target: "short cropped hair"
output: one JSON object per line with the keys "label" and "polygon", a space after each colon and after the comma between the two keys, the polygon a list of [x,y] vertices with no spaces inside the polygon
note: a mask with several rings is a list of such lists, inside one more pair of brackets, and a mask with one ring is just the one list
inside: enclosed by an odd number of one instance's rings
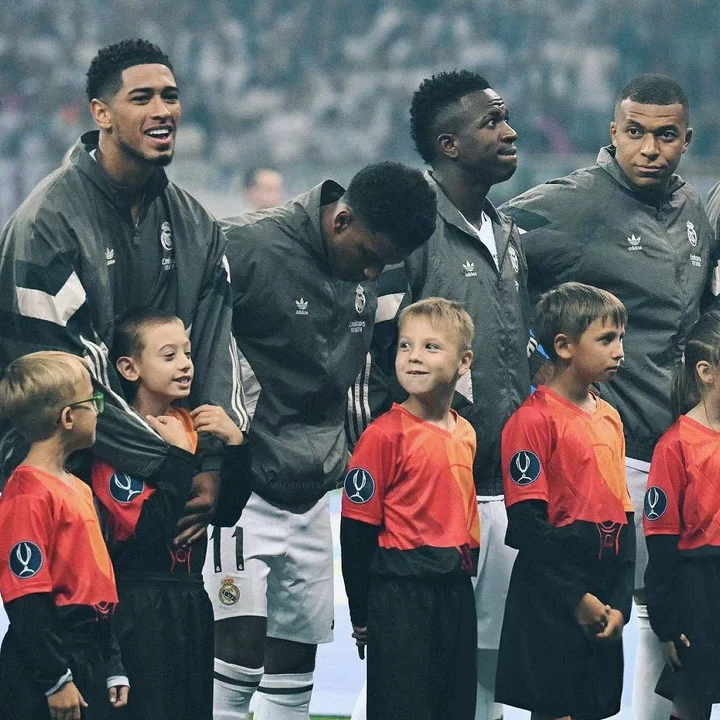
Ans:
{"label": "short cropped hair", "polygon": [[398,318],[398,327],[400,331],[407,320],[414,318],[420,318],[427,319],[432,326],[442,331],[453,332],[458,336],[460,350],[471,350],[474,334],[474,324],[472,318],[460,303],[442,298],[436,297],[429,297],[408,306],[401,311]]}
{"label": "short cropped hair", "polygon": [[387,161],[367,166],[358,172],[352,179],[343,197],[344,201],[363,224],[372,232],[385,234],[400,249],[407,254],[425,242],[434,232],[436,220],[436,196],[420,171],[396,162]]}
{"label": "short cropped hair", "polygon": [[40,351],[20,357],[9,364],[0,383],[0,416],[11,423],[28,442],[32,443],[50,438],[58,428],[57,421],[62,408],[75,400],[76,385],[89,375],[88,367],[80,357],[60,351]]}
{"label": "short cropped hair", "polygon": [[145,346],[145,333],[151,328],[171,323],[182,322],[180,318],[170,312],[151,307],[136,307],[125,313],[119,320],[116,326],[112,351],[111,355],[113,360],[123,357],[138,357],[142,352]]}
{"label": "short cropped hair", "polygon": [[567,282],[552,289],[542,296],[536,308],[536,324],[538,340],[552,360],[557,359],[554,347],[554,342],[557,335],[562,333],[578,340],[584,331],[596,320],[608,321],[618,327],[625,327],[627,323],[627,311],[621,301],[611,293],[596,287],[576,282]]}
{"label": "short cropped hair", "polygon": [[642,104],[663,105],[679,104],[683,107],[685,118],[689,123],[690,111],[688,98],[685,92],[679,84],[671,78],[660,74],[643,74],[632,79],[621,91],[616,101],[616,107],[626,99]]}
{"label": "short cropped hair", "polygon": [[166,66],[174,73],[172,65],[167,55],[156,45],[146,40],[140,39],[128,39],[101,49],[92,61],[86,76],[86,91],[89,102],[96,98],[103,99],[110,95],[114,95],[122,87],[122,72],[127,68],[143,64],[161,64]]}
{"label": "short cropped hair", "polygon": [[422,81],[418,89],[413,96],[410,111],[411,134],[418,152],[426,163],[431,164],[436,155],[437,120],[441,112],[450,106],[458,104],[462,97],[472,92],[485,90],[490,87],[488,81],[481,75],[465,70],[454,70],[440,73]]}
{"label": "short cropped hair", "polygon": [[251,167],[244,172],[243,177],[243,183],[245,188],[251,188],[257,183],[258,175],[262,172],[278,173],[277,169],[269,165],[257,165]]}

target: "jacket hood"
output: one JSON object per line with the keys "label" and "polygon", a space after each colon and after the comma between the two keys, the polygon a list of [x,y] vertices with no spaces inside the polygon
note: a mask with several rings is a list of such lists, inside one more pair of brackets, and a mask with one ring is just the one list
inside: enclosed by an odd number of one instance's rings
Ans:
{"label": "jacket hood", "polygon": [[[630,191],[640,196],[644,195],[629,180],[619,165],[615,157],[616,148],[612,145],[608,145],[601,148],[596,161],[597,165],[610,174],[617,182]],[[673,174],[670,179],[667,193],[663,199],[667,199],[671,196],[679,189],[687,183],[677,174]]]}

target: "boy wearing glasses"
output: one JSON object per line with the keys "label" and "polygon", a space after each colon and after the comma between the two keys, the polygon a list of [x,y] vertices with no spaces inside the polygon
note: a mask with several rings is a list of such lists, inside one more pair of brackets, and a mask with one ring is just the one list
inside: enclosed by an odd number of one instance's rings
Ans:
{"label": "boy wearing glasses", "polygon": [[11,422],[30,444],[28,454],[10,477],[0,500],[0,592],[11,623],[0,653],[0,704],[5,720],[81,718],[96,720],[110,717],[112,707],[119,708],[127,704],[128,683],[109,624],[117,602],[114,573],[97,518],[90,488],[65,469],[65,461],[72,452],[94,445],[97,417],[104,407],[104,396],[94,392],[89,372],[80,358],[63,352],[45,351],[22,356],[10,364],[0,384],[0,403],[3,419]]}
{"label": "boy wearing glasses", "polygon": [[[135,720],[209,720],[212,716],[214,637],[213,611],[203,584],[202,570],[207,542],[206,532],[191,544],[174,545],[175,527],[191,494],[192,477],[199,471],[197,457],[198,435],[213,433],[229,446],[225,460],[234,464],[245,451],[240,430],[219,406],[203,405],[191,411],[177,405],[189,397],[194,373],[190,341],[182,321],[171,313],[152,308],[136,308],[125,315],[117,327],[113,348],[115,364],[135,412],[170,445],[168,460],[151,484],[135,474],[120,471],[97,459],[92,468],[92,486],[107,519],[108,540],[117,578],[120,603],[115,628],[133,691],[126,717]],[[221,511],[226,512],[233,503],[223,501]],[[237,588],[223,588],[229,599]]]}

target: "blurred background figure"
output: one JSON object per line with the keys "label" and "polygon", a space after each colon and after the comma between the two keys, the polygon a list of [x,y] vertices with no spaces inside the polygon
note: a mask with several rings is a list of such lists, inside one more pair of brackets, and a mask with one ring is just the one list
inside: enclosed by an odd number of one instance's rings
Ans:
{"label": "blurred background figure", "polygon": [[254,212],[282,205],[285,198],[283,177],[279,172],[269,167],[256,166],[246,172],[244,179],[245,206],[243,211]]}

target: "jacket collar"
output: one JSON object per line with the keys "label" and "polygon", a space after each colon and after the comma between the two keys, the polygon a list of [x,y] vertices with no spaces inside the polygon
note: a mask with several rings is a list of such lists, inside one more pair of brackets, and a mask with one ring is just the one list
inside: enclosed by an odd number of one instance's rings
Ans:
{"label": "jacket collar", "polygon": [[[89,153],[98,149],[99,137],[99,131],[95,130],[83,134],[73,147],[70,154],[69,162],[76,167],[93,182],[106,197],[121,211],[129,211],[132,197],[127,187],[116,184]],[[153,172],[147,182],[145,190],[142,212],[158,195],[162,194],[169,182],[166,173],[162,168],[158,167]]]}
{"label": "jacket collar", "polygon": [[[628,190],[642,198],[647,198],[648,196],[640,191],[630,182],[615,158],[615,150],[614,146],[610,145],[601,148],[596,161],[597,165],[609,174],[620,184]],[[672,195],[686,183],[678,174],[673,174],[670,179],[667,193],[664,197],[660,198],[661,202],[665,202],[669,200]]]}
{"label": "jacket collar", "polygon": [[[453,225],[463,232],[470,235],[472,234],[468,227],[469,222],[447,196],[442,188],[437,182],[432,174],[432,170],[425,170],[425,178],[436,193],[438,214],[448,223]],[[483,210],[491,219],[495,223],[502,223],[502,218],[490,201],[486,198],[483,208]]]}

